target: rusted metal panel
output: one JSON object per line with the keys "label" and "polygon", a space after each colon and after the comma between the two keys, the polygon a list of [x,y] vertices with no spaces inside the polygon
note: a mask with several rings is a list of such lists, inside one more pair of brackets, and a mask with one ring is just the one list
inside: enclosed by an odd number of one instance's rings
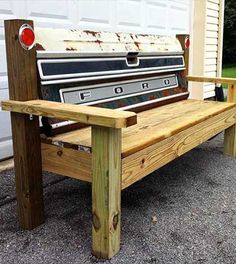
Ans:
{"label": "rusted metal panel", "polygon": [[67,51],[90,52],[181,52],[182,50],[181,46],[178,40],[173,36],[166,36],[150,35],[126,33],[102,32],[83,30],[54,29],[36,28],[35,31],[36,36],[37,50],[54,51]]}

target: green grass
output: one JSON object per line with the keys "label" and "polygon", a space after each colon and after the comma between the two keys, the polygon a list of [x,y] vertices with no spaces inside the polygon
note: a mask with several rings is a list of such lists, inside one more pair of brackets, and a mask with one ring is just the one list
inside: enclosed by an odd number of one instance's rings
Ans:
{"label": "green grass", "polygon": [[227,65],[224,65],[223,68],[222,75],[223,77],[227,77],[236,78],[236,64],[231,64]]}
{"label": "green grass", "polygon": [[[225,77],[232,78],[236,78],[236,64],[229,64],[227,65],[223,65],[222,76]],[[227,85],[223,85],[224,88],[227,88]]]}

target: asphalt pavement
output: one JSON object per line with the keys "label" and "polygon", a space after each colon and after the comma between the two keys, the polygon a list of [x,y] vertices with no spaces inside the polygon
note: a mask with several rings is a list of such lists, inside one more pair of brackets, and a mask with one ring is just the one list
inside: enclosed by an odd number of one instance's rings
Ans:
{"label": "asphalt pavement", "polygon": [[222,155],[223,137],[221,135],[205,143],[136,183],[122,192],[122,223],[121,252],[110,261],[101,261],[91,255],[91,188],[90,184],[44,172],[44,185],[45,223],[31,231],[21,231],[18,225],[16,213],[16,203],[14,185],[14,169],[8,170],[0,173],[0,264],[57,263],[63,264],[78,263],[140,263],[159,263],[164,264],[193,263],[232,264],[236,263],[236,158],[229,157]]}

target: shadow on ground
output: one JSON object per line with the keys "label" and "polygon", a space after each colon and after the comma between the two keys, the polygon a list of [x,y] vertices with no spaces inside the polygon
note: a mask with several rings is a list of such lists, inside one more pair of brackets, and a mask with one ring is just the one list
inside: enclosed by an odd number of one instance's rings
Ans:
{"label": "shadow on ground", "polygon": [[[110,261],[105,263],[175,263],[236,263],[236,159],[222,155],[222,134],[216,138],[204,144],[138,182],[122,192],[122,237],[120,253]],[[90,184],[81,182],[47,173],[44,174],[44,197],[46,220],[44,224],[31,231],[23,231],[19,229],[16,217],[16,204],[14,192],[14,170],[9,170],[0,174],[0,264],[6,264],[17,263],[21,264],[32,263],[98,263],[103,262],[91,256],[91,193]]]}

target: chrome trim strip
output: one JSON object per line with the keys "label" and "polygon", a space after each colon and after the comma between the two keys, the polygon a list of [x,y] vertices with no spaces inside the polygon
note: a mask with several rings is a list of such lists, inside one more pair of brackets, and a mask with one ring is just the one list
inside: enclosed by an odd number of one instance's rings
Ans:
{"label": "chrome trim strip", "polygon": [[[121,96],[112,97],[104,99],[99,100],[95,100],[91,102],[85,103],[81,103],[78,105],[93,105],[99,103],[114,101],[122,99],[140,95],[145,94],[151,93],[157,91],[161,91],[171,89],[178,87],[178,80],[176,75],[171,75],[167,76],[161,76],[158,78],[152,78],[140,79],[140,81],[145,81],[149,80],[162,79],[170,77],[175,77],[176,81],[177,84],[172,86],[160,88],[155,88],[150,90],[144,91],[139,92],[125,95]],[[63,92],[66,91],[66,92],[71,91],[78,90],[74,87],[72,88],[63,88],[59,90],[60,96],[62,102],[65,103]],[[99,88],[104,86],[102,85],[98,86],[92,85],[88,86],[80,87],[77,87],[82,90],[84,89]],[[134,81],[129,81],[131,82],[122,82],[125,83],[131,83]],[[109,86],[113,85],[109,83]],[[121,84],[121,82],[117,82],[120,84]]]}
{"label": "chrome trim strip", "polygon": [[[47,51],[37,50],[36,53],[36,57],[39,59],[43,59],[43,58],[47,59],[54,58],[65,58],[90,57],[112,57],[127,56],[129,52],[116,52],[92,51],[88,52],[80,51]],[[183,55],[185,51],[169,52],[164,52],[166,51],[160,52],[154,52],[156,51],[150,52],[140,52],[141,51],[137,52],[138,57],[139,56],[161,56],[166,55],[164,56],[177,55]],[[135,52],[137,51],[132,51]]]}
{"label": "chrome trim strip", "polygon": [[[150,93],[160,91],[171,89],[173,89],[177,87],[178,87],[178,85],[174,85],[176,86],[172,86],[158,89],[153,89],[148,91],[140,92],[134,94],[130,94],[118,97],[110,98],[94,101],[87,103],[82,103],[78,105],[93,105],[99,103],[114,101],[116,101],[120,99],[123,99],[135,96],[137,96]],[[64,104],[64,101],[63,102]]]}
{"label": "chrome trim strip", "polygon": [[153,100],[147,101],[140,103],[127,106],[119,108],[115,108],[118,110],[127,110],[135,107],[142,106],[150,104],[150,102],[154,103],[152,102],[166,101],[164,100],[169,99],[182,96],[184,95],[188,95],[189,93],[190,92],[185,92],[183,93],[179,93],[177,94],[164,97]]}
{"label": "chrome trim strip", "polygon": [[135,83],[141,81],[146,81],[150,80],[166,78],[170,77],[174,77],[177,75],[173,74],[167,74],[169,75],[158,76],[143,78],[139,78],[131,80],[115,81],[106,83],[89,85],[80,86],[74,87],[76,86],[65,88],[61,88],[60,90],[72,91],[78,88],[79,89],[90,89],[102,87],[110,86],[118,84]]}
{"label": "chrome trim strip", "polygon": [[[59,80],[41,81],[41,85],[61,84],[65,83],[69,83],[85,81],[92,80],[99,80],[113,78],[121,77],[132,76],[140,75],[140,72],[136,72],[132,73],[120,74],[118,76],[117,74],[102,76],[96,76],[80,78],[66,79]],[[178,68],[165,70],[147,71],[141,72],[142,75],[144,75],[156,73],[169,72],[173,72],[183,70],[185,70],[185,67],[182,67]]]}
{"label": "chrome trim strip", "polygon": [[[46,63],[55,63],[82,62],[86,62],[107,61],[111,61],[115,59],[113,58],[96,58],[74,59],[51,59],[47,60],[42,59],[37,61],[38,68],[41,81],[42,80],[48,80],[57,79],[70,78],[77,77],[81,76],[86,77],[103,75],[107,75],[118,74],[128,72],[126,73],[137,72],[141,72],[153,70],[164,69],[175,69],[179,67],[185,67],[185,64],[183,56],[172,56],[172,58],[182,58],[183,64],[179,65],[159,67],[142,68],[138,69],[118,70],[106,71],[100,72],[80,73],[66,74],[62,74],[46,76],[43,73],[41,64]],[[152,59],[159,59],[168,58],[168,56],[155,56],[151,57],[143,57],[139,58],[140,60],[147,59],[145,60]],[[120,60],[122,61],[127,59],[125,57],[121,58],[119,57],[114,60]]]}

